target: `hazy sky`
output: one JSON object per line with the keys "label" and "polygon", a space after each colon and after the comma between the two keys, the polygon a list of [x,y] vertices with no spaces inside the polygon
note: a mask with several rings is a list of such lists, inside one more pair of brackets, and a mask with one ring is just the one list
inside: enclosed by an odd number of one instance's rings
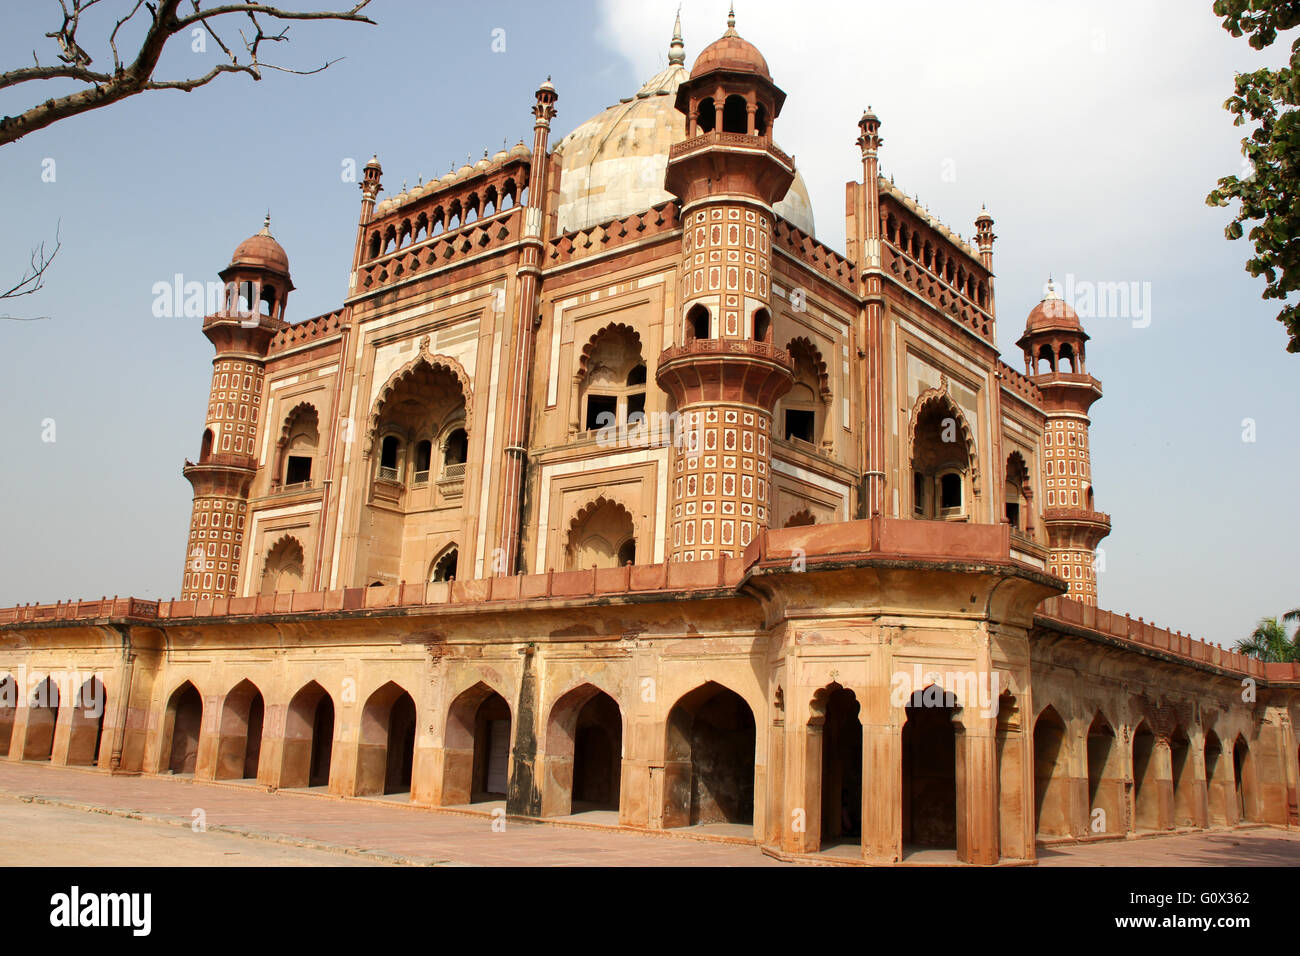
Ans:
{"label": "hazy sky", "polygon": [[[1256,619],[1300,605],[1294,560],[1300,456],[1300,356],[1291,356],[1260,283],[1243,272],[1249,245],[1223,240],[1228,213],[1203,204],[1219,176],[1242,170],[1238,131],[1222,108],[1235,72],[1281,61],[1286,44],[1262,56],[1222,31],[1207,0],[1151,3],[788,2],[741,0],[737,29],[762,50],[787,97],[776,138],[797,160],[811,191],[820,239],[843,251],[844,181],[861,176],[856,120],[869,103],[883,120],[882,169],[964,236],[984,203],[995,219],[999,342],[1010,365],[1023,365],[1014,344],[1050,273],[1080,296],[1104,283],[1135,284],[1128,314],[1087,316],[1089,370],[1104,382],[1105,397],[1093,408],[1092,451],[1097,506],[1114,520],[1099,585],[1102,606],[1228,644],[1248,633]],[[0,605],[113,594],[165,599],[178,593],[192,496],[180,466],[198,454],[213,353],[196,319],[153,317],[154,283],[213,279],[270,207],[273,231],[289,253],[295,286],[288,317],[297,321],[341,306],[354,239],[360,191],[340,173],[378,151],[389,194],[531,135],[532,91],[550,73],[561,95],[555,138],[634,90],[666,61],[675,1],[454,4],[377,0],[377,26],[296,24],[274,62],[304,68],[347,56],[320,76],[225,77],[196,93],[153,93],[67,121],[0,149],[0,279],[18,276],[33,244],[60,228],[64,246],[40,295],[0,304],[0,314],[51,317],[39,322],[0,321],[0,515]],[[0,69],[55,57],[46,33],[60,23],[55,0],[5,5]],[[687,0],[682,12],[688,60],[725,29],[726,0]],[[196,53],[183,38],[163,61],[166,76],[202,72],[217,61],[215,47]],[[81,41],[101,67],[110,54],[98,39],[116,4],[85,20]],[[21,88],[0,95],[0,113],[17,113],[38,94]],[[1243,441],[1244,420],[1253,420],[1255,441]]]}

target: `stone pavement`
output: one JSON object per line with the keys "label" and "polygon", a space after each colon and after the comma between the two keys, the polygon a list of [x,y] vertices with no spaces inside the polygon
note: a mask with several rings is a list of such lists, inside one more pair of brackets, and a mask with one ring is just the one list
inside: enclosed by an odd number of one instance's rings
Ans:
{"label": "stone pavement", "polygon": [[[15,799],[31,798],[61,809],[92,808],[137,814],[150,825],[161,823],[190,829],[195,809],[203,810],[208,836],[215,833],[368,856],[376,862],[479,865],[781,866],[751,845],[593,828],[505,821],[504,832],[494,831],[490,817],[404,806],[388,800],[355,800],[293,791],[270,793],[256,786],[198,783],[182,777],[114,777],[91,771],[0,759],[0,807],[12,806]],[[113,853],[88,852],[81,865],[112,865],[120,862]],[[39,862],[32,859],[12,859],[13,851],[0,845],[0,863],[13,866]],[[169,858],[157,858],[152,864],[177,862]]]}
{"label": "stone pavement", "polygon": [[[203,865],[434,865],[782,866],[751,845],[708,839],[709,830],[650,834],[595,827],[506,821],[500,833],[484,815],[403,806],[392,797],[372,800],[340,799],[317,792],[283,791],[272,794],[248,784],[213,784],[172,777],[114,777],[86,770],[0,760],[0,865]],[[1300,832],[1258,828],[1048,848],[1039,850],[1041,866],[1205,866],[1300,865]],[[194,811],[201,809],[207,832],[193,832]]]}

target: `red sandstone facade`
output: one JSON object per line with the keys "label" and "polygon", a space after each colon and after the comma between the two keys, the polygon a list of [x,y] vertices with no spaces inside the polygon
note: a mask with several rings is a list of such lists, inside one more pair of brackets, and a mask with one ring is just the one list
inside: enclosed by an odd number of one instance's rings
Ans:
{"label": "red sandstone facade", "polygon": [[[342,796],[399,791],[434,807],[504,800],[509,813],[550,818],[592,807],[617,809],[621,825],[654,829],[731,822],[773,854],[799,857],[849,845],[851,859],[895,863],[916,846],[949,846],[963,862],[1033,860],[1037,840],[1106,839],[1182,827],[1295,822],[1300,672],[1260,664],[1098,609],[1096,549],[1111,523],[1093,504],[1087,416],[1102,387],[1085,369],[1085,333],[1075,313],[1050,291],[1025,324],[1023,375],[998,358],[991,217],[982,212],[968,244],[880,176],[881,122],[869,109],[857,125],[864,180],[847,184],[847,251],[821,245],[795,162],[773,140],[786,97],[734,23],[687,68],[679,33],[664,73],[550,147],[558,94],[548,80],[535,94],[533,140],[383,200],[379,160],[366,164],[348,297],[337,312],[289,322],[290,260],[266,227],[239,247],[221,276],[231,292],[202,328],[217,352],[198,462],[185,464],[195,499],[180,600],[91,602],[0,610],[0,744],[11,758],[93,763],[107,770],[253,778],[273,787],[325,786]],[[93,721],[71,699],[93,680],[108,703]]]}

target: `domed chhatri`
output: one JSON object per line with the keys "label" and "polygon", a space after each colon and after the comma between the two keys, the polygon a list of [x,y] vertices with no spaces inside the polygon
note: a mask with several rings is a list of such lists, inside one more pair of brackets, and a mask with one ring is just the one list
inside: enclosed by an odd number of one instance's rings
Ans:
{"label": "domed chhatri", "polygon": [[730,72],[753,73],[770,80],[771,76],[767,62],[759,50],[751,43],[740,37],[735,28],[734,6],[729,14],[727,31],[720,38],[704,48],[696,60],[691,72],[691,80],[716,72]]}
{"label": "domed chhatri", "polygon": [[1026,333],[1054,330],[1083,332],[1083,328],[1077,312],[1059,296],[1053,281],[1049,280],[1046,293],[1043,299],[1029,314],[1026,324]]}
{"label": "domed chhatri", "polygon": [[289,275],[289,262],[286,251],[272,236],[270,230],[270,213],[265,216],[263,227],[259,232],[240,243],[233,255],[230,263],[230,267],[244,267],[269,270],[285,276]]}
{"label": "domed chhatri", "polygon": [[[679,19],[670,46],[668,67],[650,79],[634,94],[576,127],[556,148],[556,159],[561,168],[556,224],[560,232],[575,231],[631,215],[675,198],[663,187],[671,148],[687,138],[687,117],[675,106],[680,86],[696,75],[687,69]],[[809,192],[798,171],[784,199],[773,207],[776,214],[810,236],[815,234],[815,221]]]}

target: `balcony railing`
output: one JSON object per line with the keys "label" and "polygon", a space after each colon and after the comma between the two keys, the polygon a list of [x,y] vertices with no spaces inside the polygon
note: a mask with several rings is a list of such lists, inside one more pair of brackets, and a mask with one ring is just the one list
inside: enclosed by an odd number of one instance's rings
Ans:
{"label": "balcony railing", "polygon": [[668,347],[660,354],[660,363],[684,356],[725,353],[726,354],[750,356],[770,359],[784,365],[791,365],[790,352],[769,343],[743,339],[693,339],[681,344]]}
{"label": "balcony railing", "polygon": [[398,482],[398,469],[384,466],[380,466],[378,470],[378,477],[383,480],[394,482]]}
{"label": "balcony railing", "polygon": [[464,481],[466,469],[466,462],[457,463],[444,465],[439,481],[441,482]]}

